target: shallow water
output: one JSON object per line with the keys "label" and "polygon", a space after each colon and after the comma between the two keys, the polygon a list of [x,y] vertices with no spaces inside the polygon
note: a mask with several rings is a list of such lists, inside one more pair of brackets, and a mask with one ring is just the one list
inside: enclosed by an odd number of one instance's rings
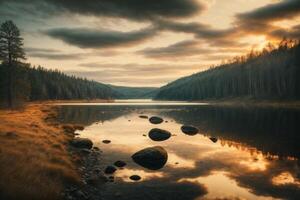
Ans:
{"label": "shallow water", "polygon": [[[103,199],[181,199],[185,200],[194,199],[300,199],[300,171],[299,167],[300,147],[298,143],[300,138],[300,111],[291,109],[215,107],[208,104],[202,104],[182,102],[159,102],[132,100],[130,101],[118,101],[114,103],[88,104],[69,104],[60,106],[59,118],[62,122],[83,124],[87,127],[82,131],[78,131],[81,137],[90,138],[103,152],[103,166],[111,165],[119,159],[127,163],[126,167],[117,170],[114,175],[116,180],[112,183],[107,183],[103,188]],[[136,151],[153,146],[161,146],[168,152],[168,159],[166,163],[160,170],[150,170],[143,167],[134,162],[131,157]],[[154,127],[169,130],[173,134],[167,141],[152,141],[148,136],[148,132]],[[184,134],[180,128],[184,124],[189,124],[198,127],[200,132],[193,136]],[[156,125],[152,124],[146,119],[140,118],[139,115],[155,116],[163,116],[164,122]],[[136,183],[128,178],[132,175],[139,175],[142,179]],[[111,144],[104,144],[101,140],[111,140]],[[211,137],[217,138],[216,142],[211,141]]]}

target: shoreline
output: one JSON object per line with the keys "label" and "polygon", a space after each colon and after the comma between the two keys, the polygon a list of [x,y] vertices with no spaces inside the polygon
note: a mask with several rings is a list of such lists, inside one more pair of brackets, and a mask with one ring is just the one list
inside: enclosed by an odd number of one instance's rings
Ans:
{"label": "shoreline", "polygon": [[[300,100],[259,100],[243,98],[236,98],[232,99],[223,99],[217,100],[213,99],[209,100],[203,100],[199,101],[195,100],[191,101],[186,100],[186,101],[182,100],[182,102],[193,103],[203,103],[215,106],[242,107],[263,107],[284,108],[289,108],[300,109]],[[106,100],[102,99],[97,99],[93,100],[57,100],[45,101],[41,101],[31,102],[34,103],[43,104],[47,104],[51,106],[60,106],[60,104],[77,103],[114,103],[117,99]],[[171,101],[169,102],[176,101],[180,101],[178,100],[161,100],[151,99],[149,100],[158,101]],[[146,99],[142,99],[140,100],[144,100]]]}
{"label": "shoreline", "polygon": [[[0,181],[0,187],[3,191],[0,192],[0,199],[33,199],[55,200],[62,199],[72,200],[97,199],[101,194],[101,186],[109,181],[106,176],[104,176],[101,164],[101,150],[96,147],[88,149],[77,148],[71,145],[71,141],[76,137],[76,130],[82,130],[85,128],[79,124],[63,124],[58,121],[57,116],[58,101],[45,101],[43,102],[32,102],[25,105],[23,109],[19,110],[0,110],[0,136],[2,144],[0,147],[0,172],[3,176]],[[251,105],[263,107],[276,107],[300,108],[300,102],[296,101],[286,103],[280,102],[269,102],[252,102]],[[247,102],[236,101],[209,101],[210,104],[216,106],[250,106]],[[109,102],[104,100],[100,102]]]}
{"label": "shoreline", "polygon": [[208,103],[212,105],[219,106],[225,106],[232,107],[236,106],[241,107],[264,107],[283,108],[291,108],[300,109],[300,100],[298,101],[292,100],[294,101],[285,101],[265,100],[256,100],[246,99],[248,100],[242,99],[235,99],[227,100],[223,99],[225,100],[216,100],[200,101],[196,101],[194,102]]}
{"label": "shoreline", "polygon": [[76,137],[75,130],[83,130],[83,126],[76,124],[63,124],[57,121],[57,106],[48,101],[39,103],[35,102],[26,104],[21,110],[0,110],[0,136],[2,144],[0,147],[0,173],[3,175],[0,181],[0,186],[1,190],[0,195],[0,199],[28,199],[37,200],[41,199],[48,200],[70,199],[71,200],[92,199],[96,196],[101,196],[100,192],[96,187],[107,182],[106,178],[103,174],[100,164],[101,156],[101,150],[96,147],[89,149],[77,148],[71,145],[71,141]]}

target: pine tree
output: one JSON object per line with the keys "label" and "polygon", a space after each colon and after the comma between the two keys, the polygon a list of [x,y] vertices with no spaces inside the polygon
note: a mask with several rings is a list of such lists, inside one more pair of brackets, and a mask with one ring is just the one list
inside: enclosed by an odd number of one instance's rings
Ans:
{"label": "pine tree", "polygon": [[14,69],[18,64],[20,60],[24,60],[25,58],[25,54],[23,48],[23,39],[20,35],[20,32],[18,28],[13,22],[9,20],[3,23],[0,28],[0,60],[6,65],[8,65],[9,71],[8,69],[7,76],[7,102],[9,107],[13,107],[13,77]]}

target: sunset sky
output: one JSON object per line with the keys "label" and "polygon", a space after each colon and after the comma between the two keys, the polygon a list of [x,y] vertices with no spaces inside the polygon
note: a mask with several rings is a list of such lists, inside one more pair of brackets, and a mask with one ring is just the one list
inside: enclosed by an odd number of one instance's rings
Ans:
{"label": "sunset sky", "polygon": [[161,86],[180,77],[195,73],[236,55],[244,54],[253,48],[260,49],[270,41],[275,42],[285,37],[293,39],[300,39],[300,0],[84,0],[0,0],[0,21],[13,20],[20,29],[24,39],[24,45],[29,62],[34,65],[40,65],[49,69],[58,69],[66,73],[95,80],[100,82],[118,85],[135,86]]}

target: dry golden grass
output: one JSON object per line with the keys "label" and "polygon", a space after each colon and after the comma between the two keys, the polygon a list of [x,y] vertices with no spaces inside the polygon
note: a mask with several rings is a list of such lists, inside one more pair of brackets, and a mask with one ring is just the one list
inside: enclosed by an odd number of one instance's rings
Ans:
{"label": "dry golden grass", "polygon": [[79,180],[79,176],[76,171],[71,154],[67,151],[67,145],[70,139],[72,139],[72,134],[67,134],[64,129],[56,124],[56,126],[45,121],[55,117],[55,113],[50,105],[42,104],[28,104],[24,110],[20,111],[14,111],[4,110],[0,111],[0,199],[10,200],[8,199],[52,200],[59,199],[61,191],[66,183],[77,183]]}

